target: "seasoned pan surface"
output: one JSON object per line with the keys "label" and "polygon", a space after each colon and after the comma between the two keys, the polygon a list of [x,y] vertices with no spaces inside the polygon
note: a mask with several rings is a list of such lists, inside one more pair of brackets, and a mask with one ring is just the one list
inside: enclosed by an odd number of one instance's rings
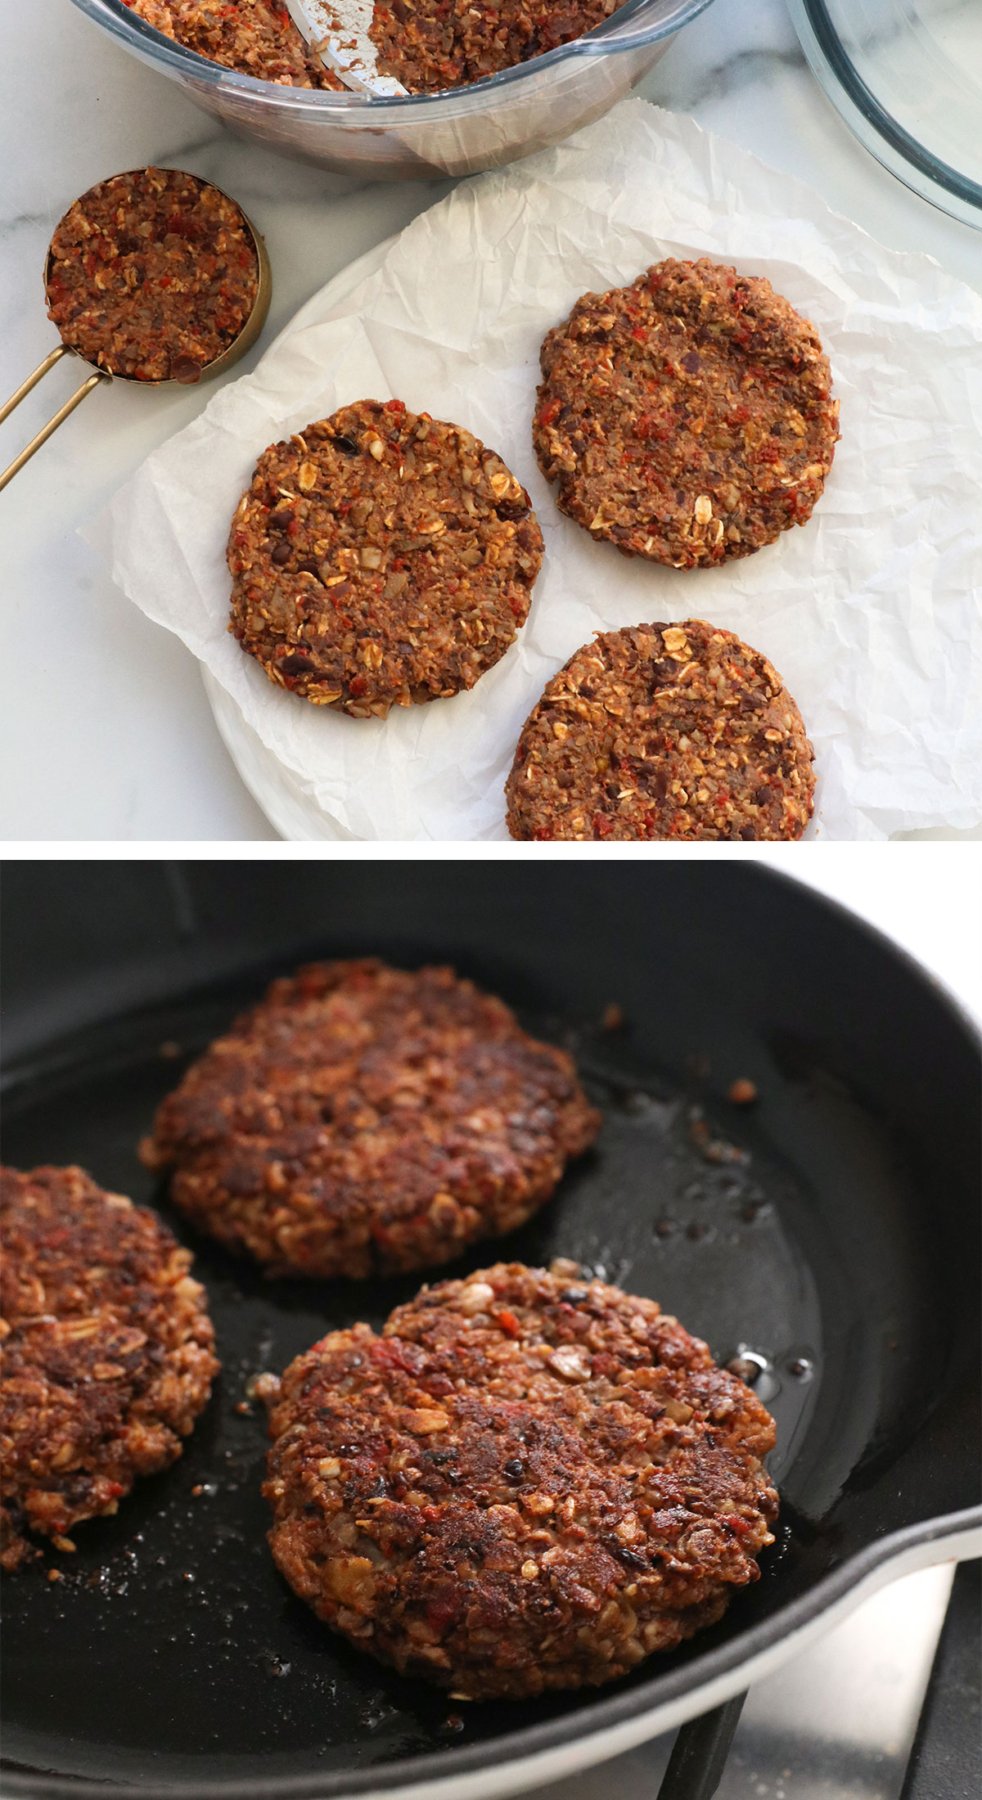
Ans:
{"label": "seasoned pan surface", "polygon": [[[334,926],[311,932],[308,914],[284,920],[267,888],[269,931],[281,948],[263,968],[252,943],[215,936],[213,962],[239,960],[239,970],[202,987],[219,871],[188,878],[176,951],[151,933],[140,975],[120,973],[127,1007],[113,1018],[110,988],[96,1017],[28,1047],[8,1081],[3,1154],[13,1164],[80,1161],[104,1184],[159,1208],[195,1252],[217,1329],[223,1376],[181,1462],[138,1488],[115,1518],[78,1528],[76,1556],[52,1555],[5,1585],[5,1756],[20,1769],[205,1792],[255,1781],[327,1794],[458,1772],[596,1725],[690,1685],[783,1630],[794,1612],[879,1538],[956,1511],[974,1500],[964,1260],[949,1253],[958,1231],[964,1254],[973,1228],[970,1163],[959,1142],[975,1057],[967,1031],[917,972],[841,915],[768,879],[665,881],[674,871],[612,871],[607,886],[530,884],[522,934],[496,929],[476,886],[469,930],[467,881],[447,954],[516,1005],[527,1027],[573,1046],[606,1123],[596,1149],[570,1172],[555,1202],[517,1236],[471,1253],[453,1272],[505,1255],[535,1263],[572,1255],[613,1281],[657,1298],[726,1359],[749,1346],[765,1363],[760,1390],[779,1422],[773,1470],[784,1497],[777,1544],[763,1559],[763,1577],[712,1631],[604,1693],[468,1708],[375,1666],[324,1629],[278,1579],[264,1542],[264,1417],[249,1397],[252,1376],[283,1365],[327,1329],[365,1318],[376,1325],[418,1286],[416,1278],[352,1285],[272,1281],[189,1232],[135,1155],[156,1103],[187,1063],[260,989],[267,973],[302,955],[376,951],[408,964],[439,953],[439,925],[409,873],[386,929],[383,869],[368,913],[363,892],[345,891],[345,871],[275,870],[329,903]],[[807,926],[879,979],[877,1008],[916,1028],[919,1007],[934,1019],[933,1066],[920,1071],[938,1095],[918,1119],[891,1078],[892,1051],[874,1068],[847,989],[839,1041],[821,1030],[830,998],[819,967],[793,953]],[[767,929],[784,980],[748,981]],[[619,948],[606,950],[590,900],[617,906]],[[762,1097],[753,1110],[728,1104],[725,1090],[740,1076],[756,1081]],[[602,1026],[608,1002],[624,1008],[624,1028]],[[709,923],[726,919],[725,943],[715,942]],[[188,941],[198,960],[180,983]],[[813,989],[813,1033],[801,991]]]}

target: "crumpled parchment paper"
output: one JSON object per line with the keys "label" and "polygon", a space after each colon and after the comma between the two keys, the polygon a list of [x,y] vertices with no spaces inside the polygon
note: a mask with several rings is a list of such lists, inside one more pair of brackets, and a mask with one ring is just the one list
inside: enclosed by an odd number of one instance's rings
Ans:
{"label": "crumpled parchment paper", "polygon": [[[982,807],[982,299],[923,256],[890,253],[804,187],[681,117],[633,99],[559,147],[465,184],[402,231],[377,271],[333,304],[328,288],[279,336],[254,372],[219,391],[199,418],[150,457],[110,506],[113,577],[138,607],[179,636],[232,698],[266,749],[323,816],[325,837],[474,840],[505,837],[503,785],[522,723],[550,677],[597,629],[698,616],[733,630],[772,660],[798,701],[816,749],[820,792],[810,836],[874,840],[911,827],[976,825]],[[363,722],[316,707],[275,687],[226,631],[229,584],[224,555],[230,517],[265,445],[360,397],[403,399],[410,408],[462,423],[498,451],[529,489],[546,537],[546,560],[519,641],[470,693]],[[749,558],[711,570],[678,572],[624,557],[560,516],[532,455],[530,430],[541,338],[583,292],[625,283],[656,259],[704,253],[766,277],[819,327],[832,361],[843,433],[826,491],[810,523]]]}

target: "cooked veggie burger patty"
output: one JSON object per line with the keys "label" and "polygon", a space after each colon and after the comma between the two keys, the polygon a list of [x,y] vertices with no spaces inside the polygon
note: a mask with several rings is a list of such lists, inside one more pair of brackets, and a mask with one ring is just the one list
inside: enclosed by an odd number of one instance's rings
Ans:
{"label": "cooked veggie burger patty", "polygon": [[80,1520],[113,1512],[138,1476],[155,1472],[174,1462],[205,1403],[218,1367],[203,1289],[190,1275],[191,1257],[153,1213],[116,1194],[104,1192],[81,1168],[40,1167],[29,1173],[0,1170],[0,1222],[3,1250],[0,1268],[0,1468],[0,1565],[9,1570],[37,1553],[25,1533],[40,1532],[62,1549],[75,1549],[67,1534]]}
{"label": "cooked veggie burger patty", "polygon": [[199,1227],[277,1271],[323,1277],[414,1269],[446,1262],[476,1239],[499,1236],[521,1225],[552,1196],[568,1159],[586,1150],[598,1131],[600,1119],[583,1094],[570,1056],[523,1033],[509,1008],[441,966],[408,973],[368,960],[313,965],[272,984],[266,996],[196,1062],[161,1108],[143,1154],[152,1167],[173,1167],[173,1199]]}
{"label": "cooked veggie burger patty", "polygon": [[551,1271],[503,1264],[427,1289],[391,1315],[380,1336],[365,1324],[331,1334],[291,1364],[270,1400],[271,1447],[264,1491],[275,1515],[270,1541],[276,1563],[291,1586],[326,1622],[381,1660],[471,1699],[526,1695],[611,1681],[657,1650],[671,1648],[720,1617],[733,1590],[758,1578],[757,1555],[771,1540],[778,1499],[761,1461],[776,1441],[773,1421],[748,1388],[713,1363],[709,1350],[649,1299],[633,1297],[557,1263]]}
{"label": "cooked veggie burger patty", "polygon": [[648,269],[629,286],[580,297],[566,321],[549,331],[541,350],[542,375],[533,427],[535,451],[546,479],[558,483],[557,506],[597,538],[609,538],[621,551],[685,569],[747,555],[810,517],[831,466],[838,433],[838,407],[831,394],[831,370],[816,330],[762,277],[745,276],[705,258],[694,262],[667,260]]}

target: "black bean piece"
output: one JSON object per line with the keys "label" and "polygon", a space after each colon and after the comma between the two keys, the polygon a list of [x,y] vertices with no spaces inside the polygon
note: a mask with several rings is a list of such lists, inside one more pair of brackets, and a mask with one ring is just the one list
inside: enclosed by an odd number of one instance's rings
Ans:
{"label": "black bean piece", "polygon": [[608,1537],[603,1540],[605,1549],[627,1567],[639,1570],[646,1570],[649,1566],[645,1557],[621,1542],[616,1537]]}

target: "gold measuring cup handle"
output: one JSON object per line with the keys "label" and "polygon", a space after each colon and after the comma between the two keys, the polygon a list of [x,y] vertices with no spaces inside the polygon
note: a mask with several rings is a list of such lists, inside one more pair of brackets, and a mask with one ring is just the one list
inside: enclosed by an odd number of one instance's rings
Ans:
{"label": "gold measuring cup handle", "polygon": [[[113,378],[105,371],[96,368],[0,475],[0,492],[4,488],[98,383]],[[31,390],[35,387],[62,356],[71,353],[64,344],[59,344],[34,370],[0,409],[0,425],[4,422]]]}

